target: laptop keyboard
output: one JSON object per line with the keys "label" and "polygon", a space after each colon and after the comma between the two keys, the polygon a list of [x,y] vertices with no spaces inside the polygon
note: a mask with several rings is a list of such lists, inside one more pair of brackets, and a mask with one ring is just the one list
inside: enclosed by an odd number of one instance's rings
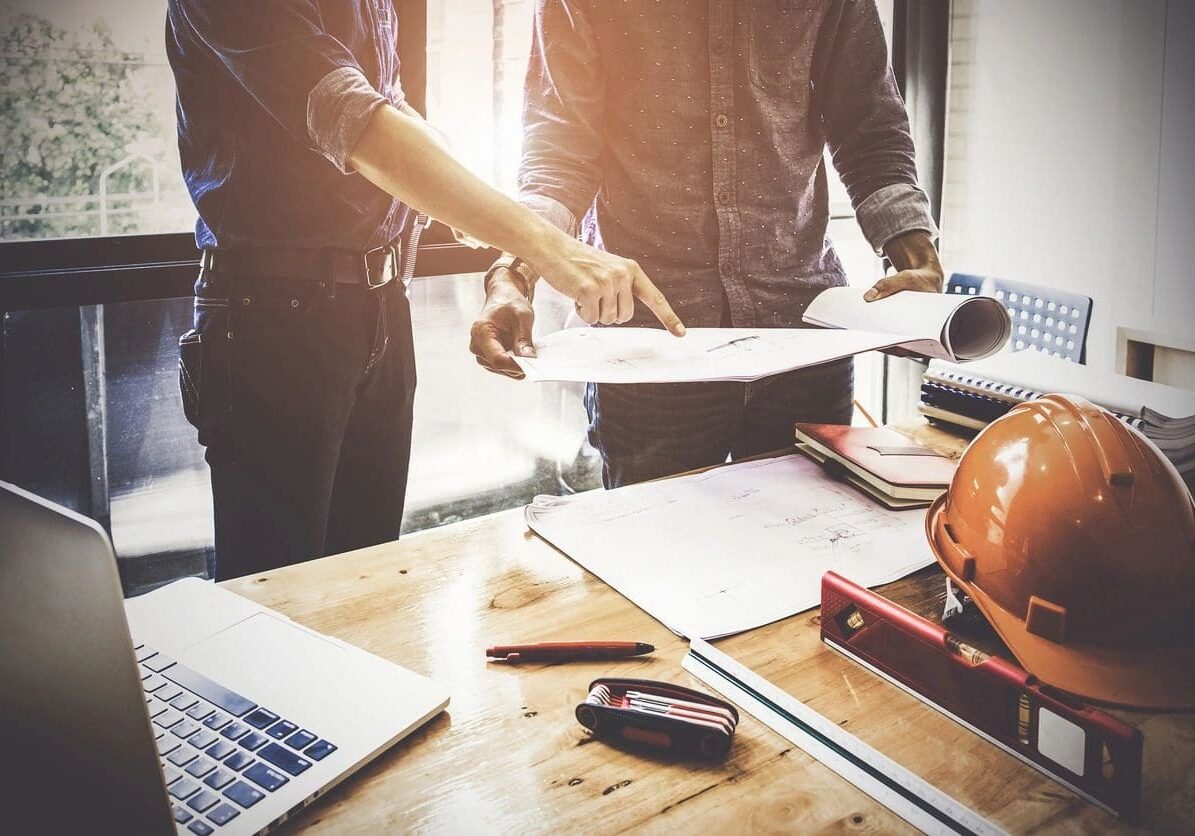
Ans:
{"label": "laptop keyboard", "polygon": [[207,836],[239,815],[336,750],[336,745],[144,645],[137,645],[136,654],[159,755],[176,823],[199,836]]}

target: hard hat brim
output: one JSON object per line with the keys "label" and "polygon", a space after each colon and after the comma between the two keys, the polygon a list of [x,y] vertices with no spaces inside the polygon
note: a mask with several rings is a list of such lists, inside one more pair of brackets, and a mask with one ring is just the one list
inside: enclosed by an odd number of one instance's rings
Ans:
{"label": "hard hat brim", "polygon": [[1029,632],[1021,617],[1004,609],[980,588],[958,576],[942,558],[935,540],[936,519],[943,509],[945,498],[943,493],[927,511],[926,526],[932,551],[944,571],[971,598],[1024,669],[1044,682],[1092,701],[1127,707],[1161,710],[1186,710],[1195,708],[1195,649],[1188,640],[1181,644],[1120,651],[1106,648],[1057,643]]}

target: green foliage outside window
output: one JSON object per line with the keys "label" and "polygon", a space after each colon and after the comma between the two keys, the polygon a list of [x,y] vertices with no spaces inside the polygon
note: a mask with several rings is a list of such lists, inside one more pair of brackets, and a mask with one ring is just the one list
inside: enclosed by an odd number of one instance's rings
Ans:
{"label": "green foliage outside window", "polygon": [[[37,15],[20,13],[0,4],[0,239],[70,237],[149,231],[161,229],[163,206],[178,207],[181,195],[176,151],[169,139],[175,129],[155,110],[152,86],[163,83],[160,68],[147,68],[145,56],[120,50],[102,21],[78,34],[69,33]],[[101,220],[101,179],[108,193]],[[155,169],[160,183],[155,201]]]}

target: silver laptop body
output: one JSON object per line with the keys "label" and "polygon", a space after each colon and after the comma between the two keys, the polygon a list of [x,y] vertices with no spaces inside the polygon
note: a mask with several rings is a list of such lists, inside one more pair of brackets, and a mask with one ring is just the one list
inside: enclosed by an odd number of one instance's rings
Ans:
{"label": "silver laptop body", "polygon": [[446,707],[448,694],[425,678],[347,644],[302,627],[282,615],[199,579],[186,579],[125,602],[107,534],[92,521],[0,481],[0,747],[5,765],[0,787],[1,828],[12,832],[257,833],[277,825]]}

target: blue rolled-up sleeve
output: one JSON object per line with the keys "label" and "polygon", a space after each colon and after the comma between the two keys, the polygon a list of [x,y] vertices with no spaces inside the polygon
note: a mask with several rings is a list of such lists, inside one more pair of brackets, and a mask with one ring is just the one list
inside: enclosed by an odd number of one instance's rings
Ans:
{"label": "blue rolled-up sleeve", "polygon": [[348,158],[377,107],[390,101],[370,84],[356,59],[345,45],[324,30],[319,9],[309,0],[176,0],[172,4],[180,19],[211,52],[240,86],[295,139],[323,155],[342,171],[349,172]]}

